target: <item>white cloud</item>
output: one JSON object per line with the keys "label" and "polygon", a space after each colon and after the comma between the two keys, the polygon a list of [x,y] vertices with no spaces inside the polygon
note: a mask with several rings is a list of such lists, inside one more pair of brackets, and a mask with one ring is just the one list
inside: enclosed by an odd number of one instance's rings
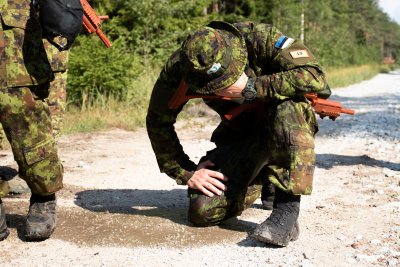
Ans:
{"label": "white cloud", "polygon": [[398,0],[379,0],[379,5],[383,10],[385,12],[394,20],[398,23],[400,24],[400,1]]}

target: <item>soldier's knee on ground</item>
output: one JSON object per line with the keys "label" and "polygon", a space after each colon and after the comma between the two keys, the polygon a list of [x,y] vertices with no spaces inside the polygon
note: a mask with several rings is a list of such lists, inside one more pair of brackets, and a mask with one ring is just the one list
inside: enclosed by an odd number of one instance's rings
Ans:
{"label": "soldier's knee on ground", "polygon": [[49,195],[56,192],[62,188],[63,168],[61,162],[58,157],[56,148],[53,140],[50,141],[42,142],[24,151],[24,156],[26,164],[23,168],[20,168],[20,176],[25,180],[34,194]]}
{"label": "soldier's knee on ground", "polygon": [[226,200],[224,196],[220,196],[208,197],[200,193],[198,194],[190,194],[190,202],[188,214],[188,220],[196,226],[206,227],[204,226],[210,226],[218,224],[226,218],[227,212],[227,204]]}

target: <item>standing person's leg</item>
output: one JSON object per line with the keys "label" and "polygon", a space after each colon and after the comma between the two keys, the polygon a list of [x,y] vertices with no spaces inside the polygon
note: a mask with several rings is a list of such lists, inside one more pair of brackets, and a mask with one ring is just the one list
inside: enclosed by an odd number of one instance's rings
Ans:
{"label": "standing person's leg", "polygon": [[[66,71],[62,72],[55,72],[54,75],[55,79],[50,83],[49,92],[48,96],[45,100],[49,108],[52,123],[53,135],[57,141],[58,138],[60,138],[62,129],[63,119],[65,113],[66,103],[66,89],[67,73]],[[29,188],[24,181],[17,176],[8,181],[10,189],[10,194],[16,194],[29,193],[30,189]],[[3,135],[6,139],[3,129],[0,123],[0,143]]]}
{"label": "standing person's leg", "polygon": [[10,88],[0,92],[0,107],[1,121],[8,139],[11,145],[14,157],[19,167],[19,176],[26,181],[32,192],[26,226],[26,237],[30,239],[45,239],[49,237],[54,230],[56,221],[55,210],[56,203],[55,198],[55,193],[62,188],[62,182],[63,170],[61,162],[58,157],[55,143],[52,131],[50,114],[47,105],[44,100],[47,96],[48,88],[41,86],[34,86],[30,87]]}
{"label": "standing person's leg", "polygon": [[297,239],[298,233],[298,226],[297,221],[300,209],[300,196],[303,195],[311,194],[313,175],[315,166],[314,135],[317,129],[315,116],[309,104],[305,102],[296,102],[290,101],[285,101],[278,105],[275,112],[267,112],[271,133],[270,147],[271,157],[270,161],[268,165],[270,171],[269,178],[272,183],[276,186],[272,212],[269,218],[255,229],[253,237],[261,241],[281,246],[286,246],[289,241]]}
{"label": "standing person's leg", "polygon": [[64,115],[65,113],[67,97],[66,87],[67,83],[67,71],[62,72],[54,72],[55,79],[50,83],[49,94],[45,100],[48,106],[50,111],[52,124],[53,134],[56,140],[61,136]]}

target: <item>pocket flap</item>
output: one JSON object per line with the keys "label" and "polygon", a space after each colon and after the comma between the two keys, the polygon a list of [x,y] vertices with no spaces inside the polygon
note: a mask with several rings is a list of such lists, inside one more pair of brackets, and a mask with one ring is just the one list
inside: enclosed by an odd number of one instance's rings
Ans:
{"label": "pocket flap", "polygon": [[25,29],[28,21],[30,17],[30,10],[28,9],[16,10],[18,9],[9,9],[1,11],[0,10],[1,17],[4,24],[9,27]]}
{"label": "pocket flap", "polygon": [[25,159],[28,165],[31,165],[38,162],[43,160],[55,153],[55,150],[54,141],[45,141],[47,142],[43,142],[39,143],[32,147],[24,149],[24,153]]}

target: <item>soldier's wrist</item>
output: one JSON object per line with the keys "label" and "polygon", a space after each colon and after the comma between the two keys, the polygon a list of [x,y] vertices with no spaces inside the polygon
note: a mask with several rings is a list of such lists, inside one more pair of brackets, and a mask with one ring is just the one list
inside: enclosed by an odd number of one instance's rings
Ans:
{"label": "soldier's wrist", "polygon": [[182,175],[179,175],[175,180],[178,185],[187,185],[187,183],[192,176],[193,176],[194,172],[192,171],[187,171],[185,170]]}
{"label": "soldier's wrist", "polygon": [[257,95],[258,95],[256,90],[255,85],[256,78],[255,77],[253,78],[249,78],[244,89],[242,91],[242,95],[244,98],[246,102],[250,102],[254,101],[257,97]]}

